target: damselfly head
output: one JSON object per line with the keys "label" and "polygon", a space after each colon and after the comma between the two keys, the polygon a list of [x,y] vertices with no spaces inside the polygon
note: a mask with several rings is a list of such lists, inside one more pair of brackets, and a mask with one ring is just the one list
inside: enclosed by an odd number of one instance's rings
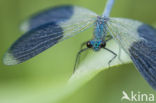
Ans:
{"label": "damselfly head", "polygon": [[88,48],[92,48],[94,51],[98,51],[102,48],[105,48],[106,44],[106,42],[101,40],[91,40],[87,42],[86,45]]}

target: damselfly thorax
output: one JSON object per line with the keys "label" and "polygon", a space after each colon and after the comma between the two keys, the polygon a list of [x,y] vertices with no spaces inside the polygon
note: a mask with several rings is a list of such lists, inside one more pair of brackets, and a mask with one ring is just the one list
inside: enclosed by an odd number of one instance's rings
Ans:
{"label": "damselfly thorax", "polygon": [[106,44],[106,42],[105,38],[107,34],[107,29],[106,24],[108,20],[109,19],[104,17],[98,16],[97,15],[97,19],[94,24],[94,33],[93,31],[94,38],[86,43],[88,48],[91,48],[95,51],[99,51],[101,48],[105,48]]}

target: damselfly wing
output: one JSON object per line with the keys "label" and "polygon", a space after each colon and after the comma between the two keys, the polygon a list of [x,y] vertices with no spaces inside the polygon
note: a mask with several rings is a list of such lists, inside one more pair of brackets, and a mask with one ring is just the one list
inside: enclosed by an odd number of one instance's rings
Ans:
{"label": "damselfly wing", "polygon": [[138,21],[134,20],[119,18],[110,18],[110,19],[107,23],[107,27],[109,32],[113,37],[127,53],[131,58],[136,67],[148,83],[155,89],[156,89],[156,29],[148,25]]}
{"label": "damselfly wing", "polygon": [[33,16],[23,24],[25,34],[20,37],[10,48],[5,55],[3,60],[4,64],[9,65],[13,65],[21,63],[33,57],[52,46],[53,46],[59,42],[75,35],[82,31],[83,31],[92,26],[96,19],[96,13],[92,12],[89,10],[76,6],[67,5],[65,6],[60,6],[52,8],[37,14]]}

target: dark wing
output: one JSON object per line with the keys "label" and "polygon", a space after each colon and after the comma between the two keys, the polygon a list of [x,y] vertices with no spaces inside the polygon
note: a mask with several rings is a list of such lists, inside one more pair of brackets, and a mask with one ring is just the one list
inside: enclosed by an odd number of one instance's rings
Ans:
{"label": "dark wing", "polygon": [[[140,72],[145,78],[151,86],[155,89],[156,89],[156,29],[153,28],[147,25],[144,25],[144,24],[138,28],[138,32],[141,37],[145,38],[146,41],[142,41],[144,40],[137,42],[133,43],[130,49],[129,50],[131,54],[130,54],[132,59],[136,66],[139,70]],[[138,52],[138,51],[142,51],[143,52]],[[149,42],[146,42],[147,41]]]}
{"label": "dark wing", "polygon": [[80,22],[76,22],[77,20],[81,21],[79,20],[85,21],[83,20],[88,20],[88,18],[92,18],[96,16],[97,16],[97,14],[85,8],[84,8],[77,6],[68,5],[64,5],[62,6],[58,6],[44,10],[43,11],[36,14],[35,14],[26,20],[25,21],[21,26],[21,30],[24,32],[26,32],[32,29],[37,27],[51,22],[55,22],[57,24],[63,24],[61,23],[65,24],[63,25],[68,24],[69,26],[68,22],[75,24],[75,22],[78,23]]}
{"label": "dark wing", "polygon": [[[61,11],[60,13],[59,11],[59,7],[56,8],[50,10],[54,12],[56,10],[61,18],[56,19],[54,16],[54,22],[53,19],[51,23],[50,20],[48,23],[46,22],[44,16],[42,14],[41,12],[40,16],[43,16],[43,18],[40,18],[38,15],[37,18],[39,18],[30,22],[31,24],[36,26],[29,26],[28,32],[27,32],[16,41],[10,48],[5,55],[3,59],[4,64],[7,65],[13,65],[21,63],[33,57],[52,46],[61,41],[73,36],[78,33],[92,26],[96,19],[96,14],[86,9],[81,8],[79,7],[75,7],[74,12],[77,15],[73,15],[67,20],[63,20],[64,17],[61,17],[62,7],[60,7]],[[39,22],[40,20],[42,21],[43,20],[44,22],[37,24],[36,24],[38,19]],[[63,7],[66,10],[63,10],[69,15],[67,11],[69,10]],[[62,13],[62,15],[65,15],[66,13]],[[83,15],[78,15],[78,13],[82,14]]]}
{"label": "dark wing", "polygon": [[140,22],[132,20],[127,19],[111,18],[107,25],[108,25],[108,30],[110,33],[114,38],[129,55],[131,58],[133,62],[139,71],[148,83],[155,89],[156,89],[156,29],[155,29],[150,26]]}

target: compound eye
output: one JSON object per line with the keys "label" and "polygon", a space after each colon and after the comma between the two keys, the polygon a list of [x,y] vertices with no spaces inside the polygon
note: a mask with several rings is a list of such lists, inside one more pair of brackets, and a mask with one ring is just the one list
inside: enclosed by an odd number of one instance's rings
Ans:
{"label": "compound eye", "polygon": [[102,42],[100,46],[101,48],[105,48],[106,44],[106,42]]}
{"label": "compound eye", "polygon": [[88,48],[92,48],[92,45],[89,40],[86,44]]}

